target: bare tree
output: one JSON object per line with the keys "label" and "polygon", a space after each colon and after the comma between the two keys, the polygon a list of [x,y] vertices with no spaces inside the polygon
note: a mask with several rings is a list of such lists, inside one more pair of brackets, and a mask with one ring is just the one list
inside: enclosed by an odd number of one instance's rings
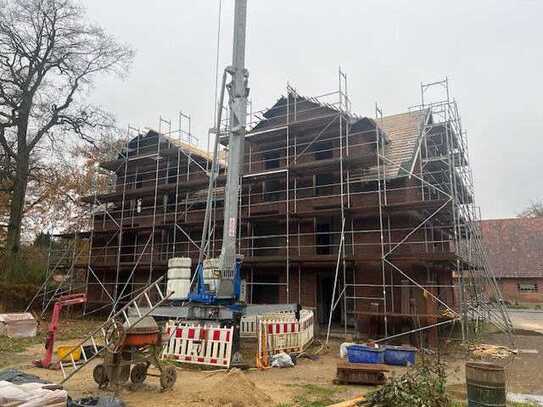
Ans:
{"label": "bare tree", "polygon": [[529,204],[528,207],[523,210],[519,215],[519,217],[526,217],[530,218],[539,217],[543,217],[543,200],[539,200],[541,201],[534,201]]}
{"label": "bare tree", "polygon": [[95,106],[85,103],[85,98],[97,75],[103,73],[125,75],[133,57],[132,49],[118,42],[101,28],[87,22],[84,9],[71,0],[0,0],[0,145],[3,151],[2,158],[9,166],[0,185],[9,195],[9,217],[7,228],[6,248],[9,256],[16,257],[20,245],[21,227],[28,185],[39,161],[39,148],[46,140],[59,144],[66,143],[70,135],[75,134],[88,141],[92,141],[89,132],[113,123],[110,115]]}

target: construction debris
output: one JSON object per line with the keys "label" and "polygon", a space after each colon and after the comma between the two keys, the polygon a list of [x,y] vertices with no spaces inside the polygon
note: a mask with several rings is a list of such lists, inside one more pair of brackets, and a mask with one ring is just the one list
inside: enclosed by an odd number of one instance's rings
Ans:
{"label": "construction debris", "polygon": [[280,353],[272,356],[271,359],[271,367],[282,368],[289,367],[293,367],[294,363],[291,357],[287,354],[283,352]]}
{"label": "construction debris", "polygon": [[125,407],[126,405],[123,401],[115,397],[111,396],[101,396],[97,397],[86,397],[75,401],[71,400],[68,401],[68,407],[85,407],[89,406],[96,407]]}
{"label": "construction debris", "polygon": [[505,359],[519,352],[504,346],[493,345],[489,344],[478,344],[470,347],[469,350],[473,357],[480,359],[490,358],[495,359]]}

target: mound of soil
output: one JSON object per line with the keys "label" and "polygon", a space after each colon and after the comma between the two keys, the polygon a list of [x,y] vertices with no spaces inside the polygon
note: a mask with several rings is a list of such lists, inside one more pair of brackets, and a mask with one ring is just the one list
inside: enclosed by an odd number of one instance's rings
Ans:
{"label": "mound of soil", "polygon": [[272,399],[255,385],[255,383],[251,380],[239,369],[233,369],[217,382],[210,385],[206,395],[207,400],[211,406],[242,407],[265,407],[273,404]]}

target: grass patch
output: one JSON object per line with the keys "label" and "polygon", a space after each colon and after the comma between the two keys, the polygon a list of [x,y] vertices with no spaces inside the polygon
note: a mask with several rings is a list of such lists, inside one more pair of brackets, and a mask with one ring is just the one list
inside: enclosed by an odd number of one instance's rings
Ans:
{"label": "grass patch", "polygon": [[325,407],[338,402],[337,394],[343,391],[342,387],[334,386],[324,386],[313,384],[306,384],[302,385],[290,385],[302,390],[301,393],[294,397],[293,401],[289,403],[281,403],[275,407]]}
{"label": "grass patch", "polygon": [[[5,336],[0,336],[0,354],[7,357],[0,359],[0,367],[5,366],[10,364],[9,354],[23,352],[29,347],[35,345],[44,343],[48,325],[48,321],[42,321],[36,337],[28,338],[9,338]],[[56,340],[60,341],[84,338],[101,322],[97,320],[61,320],[59,327],[57,331]]]}
{"label": "grass patch", "polygon": [[518,310],[526,310],[531,308],[529,305],[521,303],[514,303],[507,306],[509,309]]}
{"label": "grass patch", "polygon": [[507,305],[507,308],[511,310],[542,310],[542,304],[538,303],[512,303],[514,304]]}
{"label": "grass patch", "polygon": [[36,344],[43,343],[43,337],[44,336],[40,335],[32,338],[9,338],[5,336],[0,336],[0,353],[16,353],[25,351],[29,347]]}

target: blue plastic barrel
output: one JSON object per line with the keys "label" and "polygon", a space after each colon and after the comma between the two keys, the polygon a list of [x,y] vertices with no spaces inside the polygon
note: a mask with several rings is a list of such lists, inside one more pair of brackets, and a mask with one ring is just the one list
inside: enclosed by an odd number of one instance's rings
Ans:
{"label": "blue plastic barrel", "polygon": [[381,348],[375,348],[364,345],[352,345],[347,348],[347,358],[350,363],[361,363],[378,364],[384,362],[384,350]]}
{"label": "blue plastic barrel", "polygon": [[398,346],[386,345],[384,352],[384,362],[389,365],[402,366],[410,366],[415,364],[416,355],[417,349],[412,347],[406,346]]}

